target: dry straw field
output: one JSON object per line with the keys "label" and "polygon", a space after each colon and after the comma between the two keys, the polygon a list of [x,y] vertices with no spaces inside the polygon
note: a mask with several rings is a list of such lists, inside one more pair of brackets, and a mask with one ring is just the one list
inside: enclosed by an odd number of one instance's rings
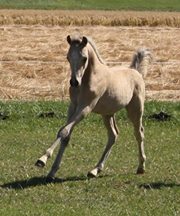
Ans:
{"label": "dry straw field", "polygon": [[0,99],[7,99],[37,100],[42,99],[48,100],[53,99],[66,99],[68,95],[69,69],[66,57],[68,46],[66,42],[66,36],[76,31],[80,31],[85,35],[90,36],[95,42],[103,58],[110,66],[118,64],[129,65],[133,54],[136,49],[140,47],[149,47],[152,51],[154,56],[154,60],[149,70],[149,73],[146,79],[147,99],[175,100],[180,100],[180,13],[152,12],[127,12],[71,11],[28,11],[0,10],[0,44],[1,48],[0,53]]}

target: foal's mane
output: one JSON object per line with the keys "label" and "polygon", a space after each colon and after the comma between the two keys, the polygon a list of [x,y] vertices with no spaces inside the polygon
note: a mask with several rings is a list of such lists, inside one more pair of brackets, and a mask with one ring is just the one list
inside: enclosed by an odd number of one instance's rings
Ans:
{"label": "foal's mane", "polygon": [[92,39],[88,37],[89,38],[87,38],[89,43],[93,49],[97,57],[100,62],[100,63],[105,64],[107,64],[105,62],[100,55],[98,51],[95,43]]}

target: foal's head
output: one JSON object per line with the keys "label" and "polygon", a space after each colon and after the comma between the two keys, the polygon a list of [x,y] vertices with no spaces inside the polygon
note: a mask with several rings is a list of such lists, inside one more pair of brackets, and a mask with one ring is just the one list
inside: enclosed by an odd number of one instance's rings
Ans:
{"label": "foal's head", "polygon": [[78,38],[72,38],[69,36],[67,36],[67,42],[68,42],[70,46],[67,56],[67,58],[70,64],[71,70],[71,76],[70,85],[73,87],[77,87],[81,85],[82,78],[87,67],[88,63],[88,51],[86,46],[88,42],[88,40],[86,37]]}

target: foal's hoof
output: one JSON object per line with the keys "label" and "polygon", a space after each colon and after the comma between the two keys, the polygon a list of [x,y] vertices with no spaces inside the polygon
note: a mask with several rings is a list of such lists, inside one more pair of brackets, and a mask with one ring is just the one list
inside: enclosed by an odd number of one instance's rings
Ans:
{"label": "foal's hoof", "polygon": [[94,178],[98,176],[92,173],[93,172],[88,172],[87,177],[90,178]]}
{"label": "foal's hoof", "polygon": [[144,174],[145,172],[146,171],[142,168],[138,168],[136,174]]}
{"label": "foal's hoof", "polygon": [[42,168],[46,165],[45,164],[42,160],[37,160],[37,163],[36,161],[35,166]]}
{"label": "foal's hoof", "polygon": [[94,178],[98,176],[98,174],[102,171],[98,168],[94,168],[94,169],[89,172],[88,171],[87,177],[90,178]]}

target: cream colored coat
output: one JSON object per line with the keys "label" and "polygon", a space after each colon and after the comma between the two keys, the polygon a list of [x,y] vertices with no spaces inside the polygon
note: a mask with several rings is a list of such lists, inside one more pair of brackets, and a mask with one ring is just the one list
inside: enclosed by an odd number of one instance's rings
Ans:
{"label": "cream colored coat", "polygon": [[108,141],[102,156],[94,169],[88,173],[88,177],[95,177],[103,169],[105,161],[109,155],[112,146],[116,141],[118,134],[118,129],[115,120],[114,114],[119,110],[124,107],[127,109],[128,115],[133,124],[136,138],[138,143],[139,157],[139,163],[137,171],[138,174],[144,173],[145,169],[145,161],[146,157],[144,151],[144,144],[143,140],[144,136],[144,130],[142,124],[142,117],[144,108],[145,90],[145,86],[143,77],[147,72],[147,67],[151,59],[151,55],[148,49],[144,49],[138,50],[134,57],[130,67],[122,67],[122,66],[110,68],[104,63],[99,54],[94,43],[89,39],[85,37],[72,37],[68,36],[67,40],[70,46],[67,56],[71,68],[70,91],[70,97],[71,101],[68,112],[67,124],[60,129],[56,140],[53,144],[40,159],[36,163],[37,166],[44,166],[58,144],[61,143],[60,149],[52,167],[48,175],[48,178],[53,179],[60,165],[64,151],[69,141],[72,132],[75,125],[91,112],[94,112],[102,115],[108,134]]}

